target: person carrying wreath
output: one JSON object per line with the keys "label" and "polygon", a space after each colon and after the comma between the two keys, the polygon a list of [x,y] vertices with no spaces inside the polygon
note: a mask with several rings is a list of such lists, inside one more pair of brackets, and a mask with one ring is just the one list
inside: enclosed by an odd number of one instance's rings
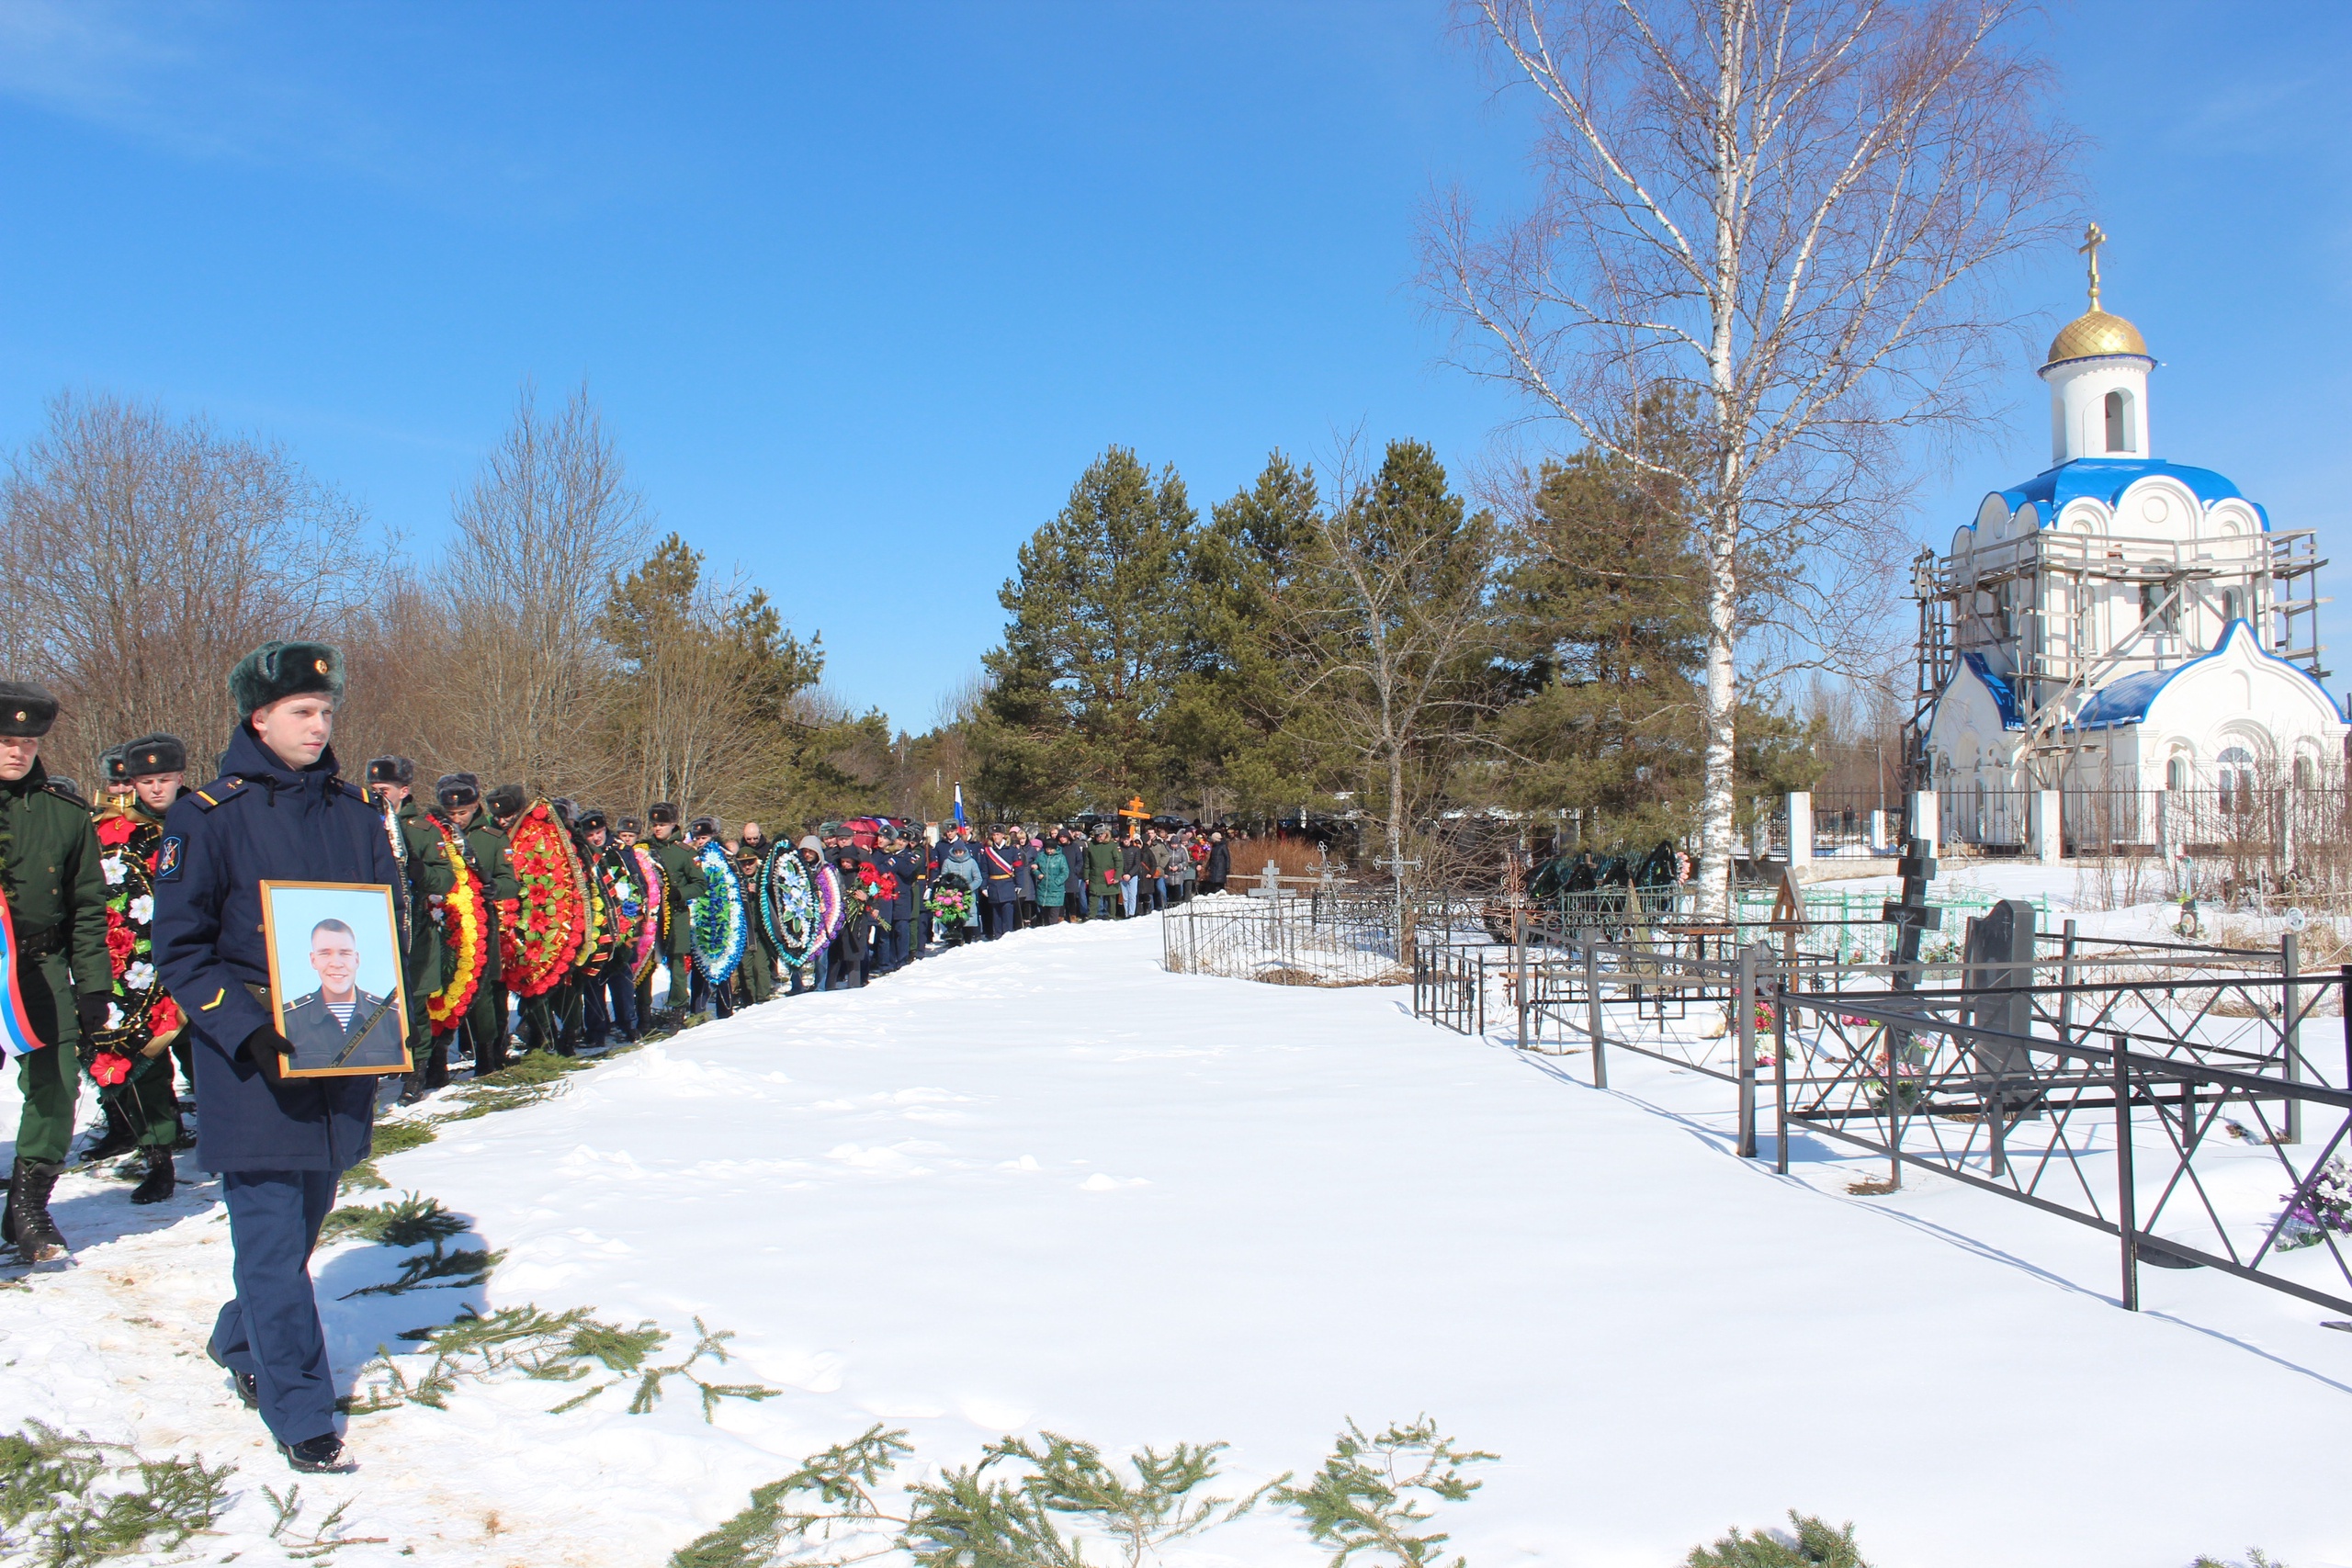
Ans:
{"label": "person carrying wreath", "polygon": [[233,1252],[233,1297],[221,1308],[207,1349],[245,1404],[256,1411],[295,1471],[345,1471],[332,1371],[307,1264],[344,1171],[370,1155],[376,1079],[362,1076],[282,1079],[277,1068],[292,1053],[269,1008],[261,889],[263,880],[394,886],[401,874],[383,818],[358,786],[342,778],[330,741],[334,708],[345,687],[342,654],[321,643],[272,641],[248,654],[229,674],[238,718],[217,781],[180,797],[167,811],[157,870],[154,945],[163,982],[187,1015],[195,1048],[198,1167],[220,1173]]}
{"label": "person carrying wreath", "polygon": [[476,1077],[504,1068],[507,1059],[507,1008],[503,978],[499,930],[509,902],[519,899],[520,888],[508,854],[506,835],[487,815],[478,777],[470,773],[442,774],[435,784],[436,814],[450,829],[467,863],[482,887],[485,920],[483,968],[473,1000],[455,1032],[462,1045],[469,1045]]}
{"label": "person carrying wreath", "polygon": [[[688,1012],[694,935],[689,901],[705,894],[707,884],[692,848],[679,836],[680,810],[674,803],[660,802],[648,807],[647,818],[651,837],[647,846],[663,874],[667,932],[662,947],[666,959],[670,987],[665,1010],[671,1028],[682,1024]],[[650,978],[640,994],[639,1020],[651,1018]]]}
{"label": "person carrying wreath", "polygon": [[142,1156],[146,1173],[130,1199],[136,1205],[163,1201],[175,1190],[173,1150],[180,1136],[179,1106],[174,1085],[173,1044],[185,1033],[181,1013],[160,982],[153,953],[153,878],[164,837],[164,813],[185,788],[186,750],[178,738],[158,732],[116,748],[113,760],[128,788],[97,809],[93,819],[107,888],[107,940],[113,987],[105,1020],[83,1041],[85,1062],[107,1115],[109,1138],[84,1156],[93,1161],[136,1147]]}

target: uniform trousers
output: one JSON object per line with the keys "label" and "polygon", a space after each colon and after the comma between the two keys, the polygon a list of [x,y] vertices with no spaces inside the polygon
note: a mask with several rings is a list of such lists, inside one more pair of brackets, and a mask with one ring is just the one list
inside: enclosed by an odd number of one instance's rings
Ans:
{"label": "uniform trousers", "polygon": [[255,1378],[262,1417],[274,1437],[290,1445],[333,1432],[335,1397],[331,1368],[308,1265],[322,1223],[333,1205],[340,1173],[327,1170],[224,1172],[222,1186],[231,1227],[234,1297],[221,1307],[208,1349],[216,1364]]}
{"label": "uniform trousers", "polygon": [[500,1070],[507,1065],[507,993],[494,972],[485,975],[462,1023],[472,1049],[476,1077]]}
{"label": "uniform trousers", "polygon": [[916,925],[913,915],[893,918],[889,924],[890,939],[890,969],[901,968],[922,954],[916,943]]}
{"label": "uniform trousers", "polygon": [[775,955],[767,943],[764,933],[757,933],[748,942],[739,974],[750,1004],[767,1002],[773,993]]}
{"label": "uniform trousers", "polygon": [[60,1044],[28,1052],[18,1057],[18,1081],[22,1100],[15,1156],[20,1160],[59,1163],[68,1157],[78,1093],[79,1065],[75,1052]]}
{"label": "uniform trousers", "polygon": [[635,1041],[639,1032],[635,987],[627,957],[616,957],[603,975],[588,983],[585,1015],[586,1043],[599,1047],[606,1043],[616,1030],[626,1043]]}

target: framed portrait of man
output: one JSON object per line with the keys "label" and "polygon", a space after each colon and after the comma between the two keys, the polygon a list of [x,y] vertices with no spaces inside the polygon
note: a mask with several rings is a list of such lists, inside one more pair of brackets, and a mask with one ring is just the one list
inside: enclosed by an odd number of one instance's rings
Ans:
{"label": "framed portrait of man", "polygon": [[263,881],[260,889],[270,974],[269,998],[277,1029],[294,1048],[279,1077],[296,1078],[407,1073],[413,1068],[406,1032],[406,1002],[392,889],[380,885]]}

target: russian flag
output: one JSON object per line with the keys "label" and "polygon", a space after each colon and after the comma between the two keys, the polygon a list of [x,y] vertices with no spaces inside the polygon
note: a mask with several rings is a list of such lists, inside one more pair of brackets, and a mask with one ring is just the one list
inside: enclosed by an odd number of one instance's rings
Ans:
{"label": "russian flag", "polygon": [[17,972],[17,947],[11,917],[5,897],[0,897],[0,973],[6,975],[5,997],[0,998],[0,1059],[10,1060],[48,1044],[35,1034],[24,1002]]}
{"label": "russian flag", "polygon": [[959,827],[965,823],[965,811],[960,782],[955,786],[954,802],[954,820]]}

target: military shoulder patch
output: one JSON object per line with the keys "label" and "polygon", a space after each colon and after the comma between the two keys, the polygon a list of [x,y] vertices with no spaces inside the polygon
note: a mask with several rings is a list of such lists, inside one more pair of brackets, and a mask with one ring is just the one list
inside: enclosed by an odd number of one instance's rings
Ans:
{"label": "military shoulder patch", "polygon": [[197,802],[199,809],[208,813],[245,787],[245,782],[242,777],[231,775],[217,780],[202,788],[189,792],[189,797]]}
{"label": "military shoulder patch", "polygon": [[157,881],[175,881],[180,879],[183,867],[184,839],[177,835],[169,835],[163,840],[157,852],[153,879]]}

